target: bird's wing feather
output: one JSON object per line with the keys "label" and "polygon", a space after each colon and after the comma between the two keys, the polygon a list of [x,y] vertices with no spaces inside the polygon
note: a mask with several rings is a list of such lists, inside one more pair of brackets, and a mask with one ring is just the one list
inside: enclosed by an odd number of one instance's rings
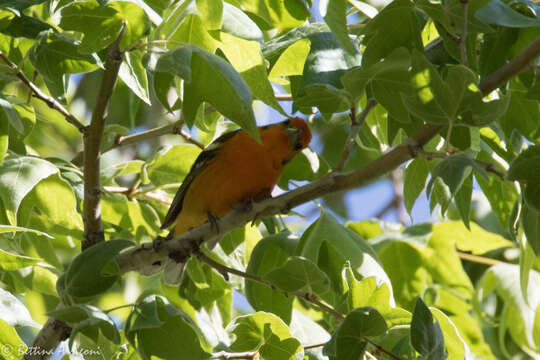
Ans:
{"label": "bird's wing feather", "polygon": [[239,132],[239,130],[225,133],[212,142],[205,150],[200,153],[178,190],[173,200],[166,216],[161,226],[161,230],[167,228],[174,223],[176,219],[183,207],[183,200],[189,187],[197,176],[207,167],[209,163],[217,154],[223,144]]}

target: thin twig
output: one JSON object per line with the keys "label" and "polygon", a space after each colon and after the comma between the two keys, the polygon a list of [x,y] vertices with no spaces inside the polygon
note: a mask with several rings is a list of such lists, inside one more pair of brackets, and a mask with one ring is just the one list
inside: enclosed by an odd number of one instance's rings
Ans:
{"label": "thin twig", "polygon": [[325,343],[321,343],[312,345],[308,345],[304,346],[303,347],[304,350],[308,350],[311,349],[325,346],[327,343],[326,341]]}
{"label": "thin twig", "polygon": [[407,221],[406,216],[403,210],[403,205],[404,201],[403,194],[403,186],[402,182],[399,178],[395,171],[390,171],[390,180],[391,180],[394,192],[394,197],[393,201],[397,214],[398,219],[402,225],[406,225]]}
{"label": "thin twig", "polygon": [[380,218],[385,214],[392,209],[396,208],[398,205],[398,201],[395,195],[387,204],[386,206],[377,212],[374,216],[376,218]]}
{"label": "thin twig", "polygon": [[125,30],[125,24],[118,37],[107,49],[106,62],[100,89],[98,94],[96,103],[88,130],[84,138],[84,155],[83,159],[84,167],[84,203],[83,210],[84,232],[84,239],[81,246],[83,250],[91,246],[104,240],[104,235],[101,220],[101,215],[100,200],[101,196],[99,168],[100,168],[100,149],[104,126],[111,97],[114,89],[123,55],[119,46],[120,42]]}
{"label": "thin twig", "polygon": [[499,260],[486,257],[482,256],[475,255],[459,251],[457,251],[458,257],[464,260],[480,264],[490,265],[490,266],[494,265],[503,264],[509,264],[507,263]]}
{"label": "thin twig", "polygon": [[[501,180],[505,181],[505,173],[497,169],[495,165],[491,163],[482,161],[481,160],[473,159],[476,163],[482,167],[488,172],[492,173],[498,176]],[[426,158],[427,160],[438,159],[443,159],[448,157],[452,155],[446,153],[428,152],[422,149],[414,150],[416,156],[420,156]]]}
{"label": "thin twig", "polygon": [[276,100],[281,101],[293,101],[293,96],[290,94],[275,94],[275,96]]}
{"label": "thin twig", "polygon": [[129,145],[159,137],[164,135],[171,134],[175,134],[179,135],[184,138],[187,142],[195,145],[204,150],[204,145],[198,141],[194,139],[188,134],[182,130],[182,125],[184,124],[182,120],[179,120],[174,123],[166,125],[152,129],[140,132],[135,134],[123,136],[118,136],[113,144],[109,147],[103,151],[104,153],[119,147]]}
{"label": "thin twig", "polygon": [[469,66],[468,58],[467,53],[467,47],[468,25],[468,18],[469,0],[460,0],[463,8],[463,18],[462,33],[460,39],[459,45],[460,49],[461,63],[466,66]]}
{"label": "thin twig", "polygon": [[371,110],[377,103],[375,99],[370,98],[367,102],[364,108],[358,117],[356,119],[355,107],[353,106],[350,113],[351,121],[351,128],[348,136],[345,143],[344,150],[339,161],[337,167],[336,165],[335,171],[342,171],[350,155],[356,136],[360,130],[367,116]]}
{"label": "thin twig", "polygon": [[46,103],[49,107],[61,113],[69,123],[75,126],[83,135],[86,131],[86,126],[73,115],[61,104],[52,97],[45,94],[42,90],[26,77],[22,70],[17,67],[14,63],[12,63],[4,53],[0,51],[0,57],[11,69],[15,74],[33,93],[35,97],[41,100]]}
{"label": "thin twig", "polygon": [[234,359],[244,359],[253,360],[258,358],[258,352],[247,352],[229,353],[225,351],[221,351],[211,355],[210,359],[221,359],[225,360]]}
{"label": "thin twig", "polygon": [[116,193],[123,194],[130,197],[141,197],[162,202],[166,204],[170,204],[173,200],[171,198],[165,195],[150,191],[135,191],[131,188],[125,187],[103,186],[104,190],[112,193]]}
{"label": "thin twig", "polygon": [[[298,291],[293,291],[291,292],[279,289],[270,282],[256,275],[251,274],[231,268],[212,259],[203,253],[198,251],[197,255],[199,259],[214,268],[221,273],[230,273],[258,283],[266,286],[285,295],[293,295],[306,300],[310,302],[339,320],[345,319],[345,315],[340,313],[331,307],[321,302],[316,295],[310,293]],[[364,340],[374,346],[380,351],[397,360],[402,360],[400,357],[385,349],[365,336],[361,336]]]}

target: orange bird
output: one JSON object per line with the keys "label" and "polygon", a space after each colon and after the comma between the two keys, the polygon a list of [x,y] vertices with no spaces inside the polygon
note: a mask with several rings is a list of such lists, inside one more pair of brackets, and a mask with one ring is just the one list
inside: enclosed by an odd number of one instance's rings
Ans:
{"label": "orange bird", "polygon": [[296,117],[278,123],[258,128],[261,144],[241,129],[223,134],[208,146],[197,158],[176,194],[161,227],[165,230],[176,221],[176,225],[169,236],[179,235],[207,221],[225,215],[235,205],[245,201],[262,199],[269,196],[280,176],[284,167],[294,156],[308,145],[311,139],[311,133],[305,121]]}

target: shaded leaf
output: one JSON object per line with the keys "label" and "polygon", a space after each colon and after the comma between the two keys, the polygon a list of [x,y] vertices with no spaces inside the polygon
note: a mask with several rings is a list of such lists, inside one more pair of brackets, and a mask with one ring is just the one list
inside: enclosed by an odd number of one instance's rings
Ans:
{"label": "shaded leaf", "polygon": [[448,354],[445,347],[444,337],[439,323],[433,316],[431,312],[419,296],[415,306],[411,323],[411,342],[413,346],[423,357],[423,359],[441,360],[447,358]]}

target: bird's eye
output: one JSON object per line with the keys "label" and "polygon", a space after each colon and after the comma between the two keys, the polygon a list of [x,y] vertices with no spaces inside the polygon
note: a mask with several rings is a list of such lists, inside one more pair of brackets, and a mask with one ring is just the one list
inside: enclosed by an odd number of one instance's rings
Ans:
{"label": "bird's eye", "polygon": [[299,142],[297,142],[294,146],[294,150],[296,150],[297,151],[302,149],[302,144]]}
{"label": "bird's eye", "polygon": [[291,123],[289,119],[288,119],[284,121],[283,120],[283,125],[286,127],[290,126],[290,122]]}

